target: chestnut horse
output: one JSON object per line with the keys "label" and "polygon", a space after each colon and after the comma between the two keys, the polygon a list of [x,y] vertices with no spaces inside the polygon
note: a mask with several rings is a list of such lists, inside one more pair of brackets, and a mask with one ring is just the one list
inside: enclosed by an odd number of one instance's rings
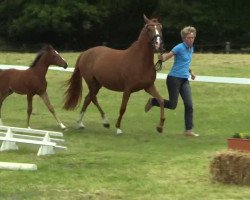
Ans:
{"label": "chestnut horse", "polygon": [[162,132],[165,118],[164,117],[164,107],[162,98],[156,89],[154,82],[156,78],[156,71],[154,65],[154,51],[163,51],[162,42],[162,27],[157,19],[149,19],[144,15],[145,26],[142,29],[138,39],[127,50],[117,50],[101,46],[91,48],[80,54],[77,60],[74,71],[71,77],[68,81],[68,88],[66,92],[64,107],[66,109],[74,109],[78,104],[81,98],[82,92],[82,77],[84,78],[89,90],[89,92],[85,98],[80,114],[79,120],[77,122],[79,127],[83,128],[84,126],[82,122],[83,116],[90,102],[92,101],[99,111],[103,120],[103,124],[105,127],[109,127],[109,123],[102,109],[99,104],[96,96],[100,88],[103,86],[110,90],[124,92],[120,109],[120,114],[116,122],[117,134],[122,133],[121,126],[122,117],[125,112],[128,100],[132,92],[136,92],[143,89],[158,100],[161,108],[160,115],[160,122],[156,129],[160,132]]}
{"label": "chestnut horse", "polygon": [[66,128],[59,119],[56,115],[54,109],[49,100],[48,93],[47,95],[46,89],[47,87],[46,74],[50,65],[56,65],[67,69],[67,63],[50,44],[43,47],[43,48],[37,56],[30,67],[28,69],[24,70],[11,69],[5,70],[0,71],[0,124],[2,124],[1,113],[2,104],[5,98],[15,92],[22,95],[27,95],[28,108],[27,109],[27,127],[30,128],[30,116],[32,112],[32,101],[34,95],[39,95],[43,100],[46,105],[62,129]]}

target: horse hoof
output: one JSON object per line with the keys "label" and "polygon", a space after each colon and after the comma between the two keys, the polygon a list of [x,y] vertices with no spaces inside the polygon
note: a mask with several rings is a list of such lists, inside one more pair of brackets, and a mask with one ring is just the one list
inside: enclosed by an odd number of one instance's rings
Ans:
{"label": "horse hoof", "polygon": [[121,129],[118,128],[116,133],[117,135],[121,135],[123,133]]}
{"label": "horse hoof", "polygon": [[78,128],[81,129],[85,129],[85,126],[84,125],[82,126],[79,125]]}
{"label": "horse hoof", "polygon": [[77,122],[79,130],[80,129],[84,129],[85,127],[83,123],[81,122]]}
{"label": "horse hoof", "polygon": [[106,128],[110,128],[110,124],[108,123],[103,123],[103,126]]}
{"label": "horse hoof", "polygon": [[163,129],[162,127],[157,127],[157,131],[160,133],[162,133]]}

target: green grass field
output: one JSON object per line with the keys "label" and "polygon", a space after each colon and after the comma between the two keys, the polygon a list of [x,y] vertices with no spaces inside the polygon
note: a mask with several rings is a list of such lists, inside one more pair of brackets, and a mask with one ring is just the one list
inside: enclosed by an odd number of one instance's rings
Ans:
{"label": "green grass field", "polygon": [[[230,200],[245,200],[250,199],[250,191],[249,186],[226,185],[212,182],[209,170],[210,161],[216,153],[227,149],[226,139],[236,132],[250,132],[249,116],[250,110],[250,86],[246,85],[220,84],[213,83],[191,82],[193,95],[195,114],[195,132],[199,133],[201,137],[195,138],[186,137],[182,135],[184,127],[182,101],[180,100],[177,109],[172,111],[166,110],[166,123],[162,134],[157,133],[155,128],[159,121],[159,108],[153,108],[148,114],[144,113],[144,106],[149,96],[143,91],[132,94],[122,124],[123,136],[116,136],[115,122],[118,116],[122,94],[103,89],[98,93],[99,101],[111,123],[110,129],[105,129],[102,125],[100,115],[94,106],[90,105],[85,115],[84,122],[86,127],[83,131],[76,128],[76,120],[79,114],[80,106],[74,111],[66,111],[62,109],[63,102],[64,84],[71,74],[67,72],[49,71],[47,75],[48,85],[48,93],[58,115],[68,128],[64,133],[65,144],[69,149],[50,156],[36,157],[37,148],[27,145],[19,145],[20,150],[12,152],[0,152],[0,161],[11,162],[34,163],[38,166],[38,171],[16,171],[0,170],[0,198],[5,200],[20,199],[34,200],[41,199],[77,199],[81,200],[90,199],[107,200],[111,199],[138,200],[212,200],[217,199]],[[212,54],[195,54],[193,59],[192,68],[198,75],[205,75],[239,77],[248,77],[250,73],[250,55]],[[3,105],[2,114],[2,119],[5,125],[24,127],[26,122],[26,97],[15,94],[6,99]],[[31,116],[31,128],[60,131],[54,119],[40,100],[35,99],[34,104],[36,114]],[[8,64],[29,65],[35,57],[35,54],[2,53],[0,55],[0,64]],[[74,66],[75,61],[79,53],[62,53],[70,66]],[[162,96],[168,97],[164,80],[157,80],[156,85]],[[167,61],[162,71],[167,73],[173,61]],[[83,93],[85,96],[87,89],[85,83]]]}

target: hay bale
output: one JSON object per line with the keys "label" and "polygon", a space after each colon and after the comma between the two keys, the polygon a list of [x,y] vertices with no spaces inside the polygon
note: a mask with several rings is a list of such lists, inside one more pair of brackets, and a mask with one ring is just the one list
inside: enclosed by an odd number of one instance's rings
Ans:
{"label": "hay bale", "polygon": [[228,184],[249,185],[250,185],[250,153],[237,151],[233,151],[227,150],[229,151],[221,152],[216,154],[211,162],[210,167],[210,171],[212,175],[212,180]]}

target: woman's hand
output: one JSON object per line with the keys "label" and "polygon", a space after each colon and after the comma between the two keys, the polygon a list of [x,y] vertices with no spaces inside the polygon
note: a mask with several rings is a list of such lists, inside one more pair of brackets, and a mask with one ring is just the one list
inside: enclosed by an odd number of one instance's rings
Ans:
{"label": "woman's hand", "polygon": [[191,79],[194,80],[195,80],[196,76],[192,71],[190,74],[191,75]]}
{"label": "woman's hand", "polygon": [[163,60],[163,54],[159,54],[158,56],[158,60],[164,61]]}
{"label": "woman's hand", "polygon": [[174,54],[171,50],[169,53],[166,53],[158,55],[158,60],[162,60],[160,61],[164,62],[175,55]]}

